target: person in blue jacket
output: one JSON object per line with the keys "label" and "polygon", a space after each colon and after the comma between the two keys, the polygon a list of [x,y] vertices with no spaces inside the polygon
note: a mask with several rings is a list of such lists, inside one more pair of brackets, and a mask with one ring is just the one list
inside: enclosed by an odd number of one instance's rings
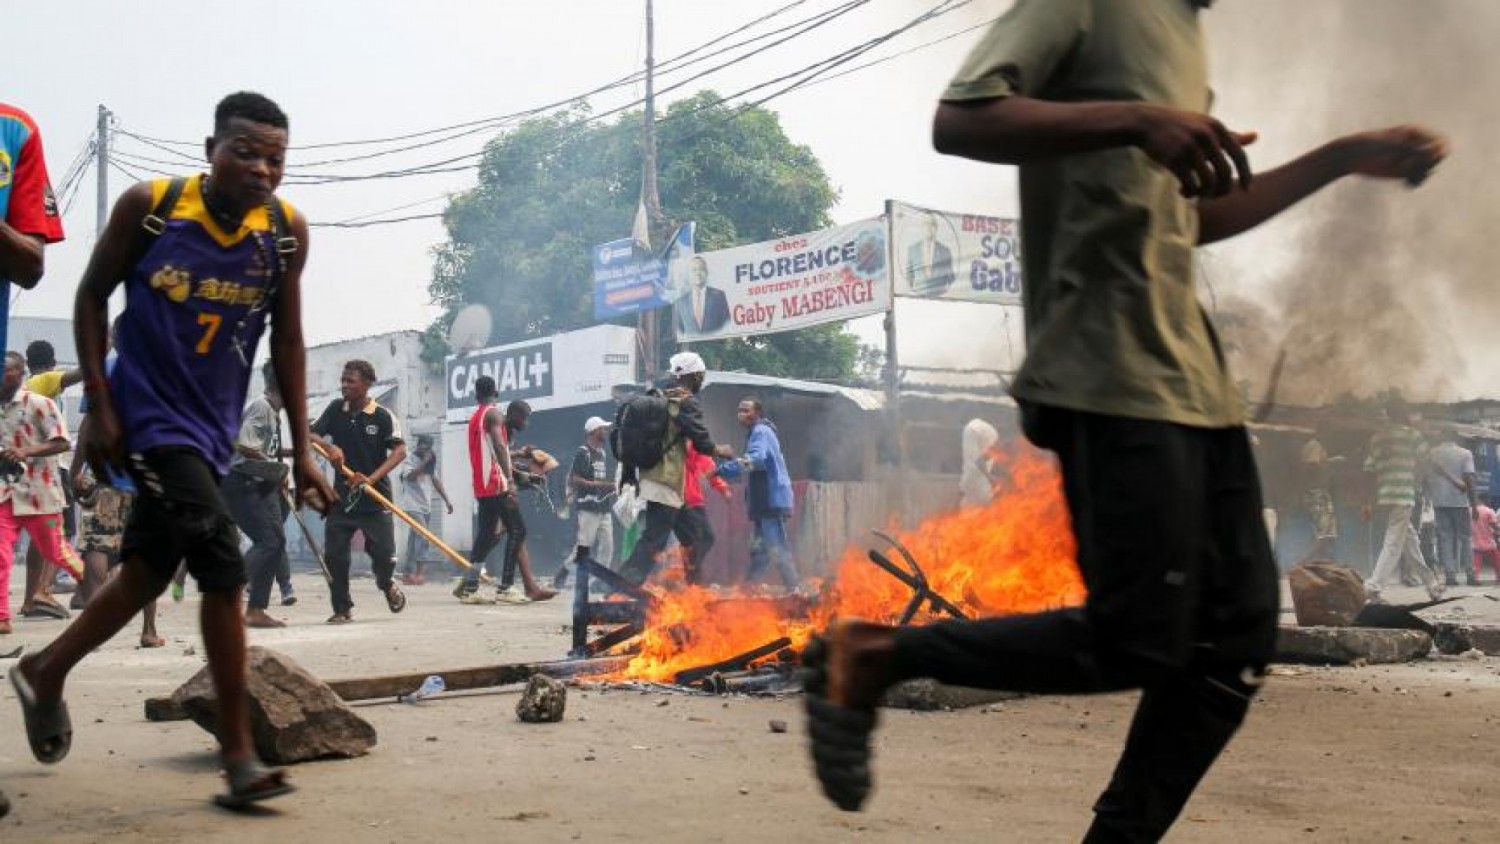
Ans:
{"label": "person in blue jacket", "polygon": [[794,500],[792,485],[775,426],[764,416],[761,401],[748,396],[738,404],[737,419],[749,432],[745,454],[736,461],[726,462],[726,475],[747,474],[746,502],[753,531],[750,563],[745,579],[747,583],[757,582],[764,574],[768,564],[773,561],[784,584],[788,589],[796,589],[801,582],[793,556],[787,528],[793,510]]}

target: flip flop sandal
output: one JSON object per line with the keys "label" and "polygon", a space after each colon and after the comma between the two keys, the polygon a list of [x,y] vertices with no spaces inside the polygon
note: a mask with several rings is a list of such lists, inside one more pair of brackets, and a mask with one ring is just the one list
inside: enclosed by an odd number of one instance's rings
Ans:
{"label": "flip flop sandal", "polygon": [[406,597],[402,591],[394,582],[386,592],[385,595],[389,609],[393,613],[400,613],[406,606],[407,601]]}
{"label": "flip flop sandal", "polygon": [[35,600],[33,607],[29,612],[22,614],[26,617],[37,618],[48,618],[60,620],[65,620],[71,617],[71,613],[59,603],[39,598]]}
{"label": "flip flop sandal", "polygon": [[878,722],[878,713],[850,709],[827,700],[827,645],[815,636],[803,654],[804,672],[804,706],[807,714],[810,749],[816,773],[824,794],[843,811],[859,811],[872,789],[870,736]]}
{"label": "flip flop sandal", "polygon": [[297,789],[285,779],[285,771],[268,767],[254,759],[225,764],[224,776],[229,790],[215,796],[212,801],[219,807],[234,810],[242,810],[255,803],[290,793]]}
{"label": "flip flop sandal", "polygon": [[29,743],[34,757],[43,764],[55,764],[66,757],[70,749],[73,732],[67,706],[64,701],[45,703],[38,700],[34,690],[18,666],[14,666],[9,673],[9,679],[23,710],[23,715]]}

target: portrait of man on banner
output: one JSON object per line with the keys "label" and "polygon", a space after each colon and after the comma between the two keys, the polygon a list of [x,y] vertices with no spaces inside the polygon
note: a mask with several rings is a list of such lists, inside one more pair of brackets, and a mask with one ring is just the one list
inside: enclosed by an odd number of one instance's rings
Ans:
{"label": "portrait of man on banner", "polygon": [[676,301],[675,310],[680,332],[688,335],[711,334],[719,331],[729,319],[730,315],[727,296],[723,291],[709,284],[709,271],[707,263],[702,256],[694,256],[687,263],[690,268],[688,292]]}
{"label": "portrait of man on banner", "polygon": [[907,244],[904,272],[908,287],[916,296],[938,297],[947,292],[955,280],[952,248],[939,238],[940,224],[939,215],[930,212],[924,213],[920,236]]}

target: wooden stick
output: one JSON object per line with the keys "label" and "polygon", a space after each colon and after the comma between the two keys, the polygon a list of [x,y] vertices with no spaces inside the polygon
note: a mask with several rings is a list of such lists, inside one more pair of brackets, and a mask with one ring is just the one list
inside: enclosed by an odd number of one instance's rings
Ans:
{"label": "wooden stick", "polygon": [[283,498],[288,505],[291,513],[299,527],[304,539],[318,564],[327,584],[331,586],[333,579],[320,546],[317,543],[289,492],[283,487],[282,492]]}
{"label": "wooden stick", "polygon": [[[372,484],[360,484],[364,494],[370,497],[393,515],[400,519],[455,563],[466,569],[475,568],[475,564],[465,558],[445,543],[422,524],[381,494]],[[327,450],[321,443],[313,441],[312,446],[326,459],[338,466],[347,479],[355,473],[342,463],[334,463]],[[480,578],[484,583],[492,583],[494,579],[481,571]]]}
{"label": "wooden stick", "polygon": [[[345,702],[386,698],[394,699],[418,689],[426,677],[435,674],[443,677],[446,691],[457,691],[490,688],[523,682],[538,674],[559,679],[620,670],[629,662],[629,656],[486,666],[454,670],[355,678],[327,682],[328,687]],[[151,721],[171,721],[186,720],[189,716],[173,696],[148,698],[145,703],[145,718]]]}

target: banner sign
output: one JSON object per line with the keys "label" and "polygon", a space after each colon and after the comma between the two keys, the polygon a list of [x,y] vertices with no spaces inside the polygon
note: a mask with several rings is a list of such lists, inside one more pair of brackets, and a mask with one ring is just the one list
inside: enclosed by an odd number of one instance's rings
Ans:
{"label": "banner sign", "polygon": [[1019,220],[944,212],[894,202],[890,205],[896,268],[895,296],[1015,305],[1021,305],[1021,265]]}
{"label": "banner sign", "polygon": [[681,258],[668,263],[669,287],[675,293],[674,312],[679,338],[684,341],[721,339],[793,330],[882,312],[892,307],[885,218],[880,217],[792,237]]}
{"label": "banner sign", "polygon": [[594,315],[596,320],[605,320],[642,311],[663,307],[671,303],[672,293],[664,287],[668,276],[667,263],[681,256],[690,258],[694,250],[694,225],[689,223],[679,227],[660,255],[654,255],[636,238],[626,238],[599,245],[593,249]]}
{"label": "banner sign", "polygon": [[635,382],[635,332],[631,328],[607,325],[556,335],[543,341],[531,340],[448,357],[445,365],[446,419],[450,422],[464,422],[477,404],[473,384],[481,375],[494,378],[502,405],[516,399],[526,399],[535,411],[608,401],[612,385]]}

